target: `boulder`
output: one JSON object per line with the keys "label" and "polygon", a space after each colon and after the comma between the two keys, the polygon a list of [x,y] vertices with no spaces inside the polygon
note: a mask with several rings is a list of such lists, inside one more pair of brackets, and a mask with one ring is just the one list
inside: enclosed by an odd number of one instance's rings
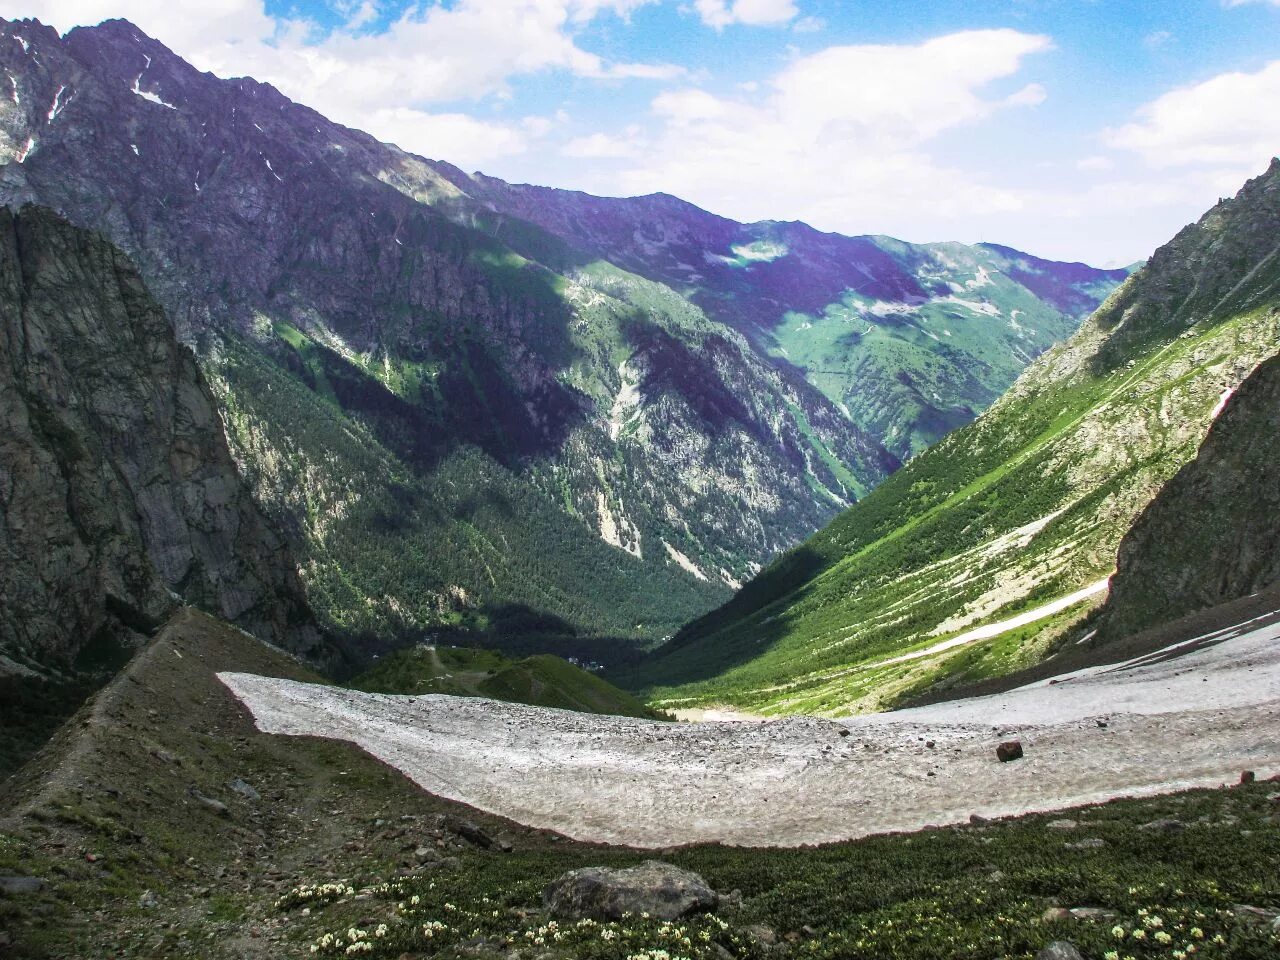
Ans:
{"label": "boulder", "polygon": [[548,885],[543,894],[544,904],[553,916],[565,919],[617,920],[628,914],[647,914],[658,919],[673,920],[692,914],[714,910],[719,905],[719,896],[698,874],[652,859],[636,867],[620,869],[589,867],[569,871]]}
{"label": "boulder", "polygon": [[38,893],[44,886],[45,882],[42,878],[26,876],[0,876],[0,891],[9,894]]}
{"label": "boulder", "polygon": [[1014,740],[1002,742],[997,746],[996,751],[997,756],[1000,762],[1009,762],[1017,760],[1023,757],[1023,747],[1020,741]]}
{"label": "boulder", "polygon": [[1186,829],[1186,824],[1178,820],[1169,818],[1165,818],[1148,822],[1141,825],[1136,829],[1145,831],[1158,832],[1180,832]]}

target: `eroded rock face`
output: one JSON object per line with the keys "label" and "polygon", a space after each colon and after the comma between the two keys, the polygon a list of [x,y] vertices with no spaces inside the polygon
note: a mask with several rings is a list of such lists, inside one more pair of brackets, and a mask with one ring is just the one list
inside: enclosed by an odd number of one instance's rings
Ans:
{"label": "eroded rock face", "polygon": [[319,643],[289,552],[245,492],[227,449],[219,416],[191,352],[176,341],[167,320],[127,258],[101,237],[68,224],[51,211],[30,206],[17,214],[0,208],[0,606],[0,651],[21,664],[66,667],[93,642],[127,630],[147,630],[179,603],[193,603],[271,641],[305,652]]}
{"label": "eroded rock face", "polygon": [[1185,614],[1243,597],[1280,582],[1280,357],[1275,357],[1261,364],[1229,398],[1194,459],[1169,481],[1122,541],[1110,599],[1098,629],[1101,637],[1116,638],[1173,620]]}
{"label": "eroded rock face", "polygon": [[592,867],[569,871],[550,884],[544,892],[544,903],[554,916],[565,919],[617,920],[628,914],[637,916],[644,914],[663,920],[672,920],[693,914],[713,910],[719,905],[719,897],[698,874],[658,861],[647,861],[637,867],[618,869]]}

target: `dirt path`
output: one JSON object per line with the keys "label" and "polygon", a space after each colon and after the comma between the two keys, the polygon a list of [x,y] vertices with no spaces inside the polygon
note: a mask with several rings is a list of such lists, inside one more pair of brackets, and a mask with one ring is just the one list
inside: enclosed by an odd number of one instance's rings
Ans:
{"label": "dirt path", "polygon": [[[1274,617],[1189,641],[1180,657],[1157,654],[996,695],[837,722],[804,717],[757,724],[669,724],[524,707],[475,699],[372,695],[242,674],[220,674],[224,683],[247,704],[263,731],[350,739],[431,791],[532,826],[553,829],[580,839],[652,847],[707,841],[766,846],[822,842],[968,819],[971,813],[994,816],[1232,781],[1247,767],[1266,777],[1280,769],[1280,625]],[[1027,758],[1007,765],[995,761],[994,744],[1016,735],[1025,743]]]}

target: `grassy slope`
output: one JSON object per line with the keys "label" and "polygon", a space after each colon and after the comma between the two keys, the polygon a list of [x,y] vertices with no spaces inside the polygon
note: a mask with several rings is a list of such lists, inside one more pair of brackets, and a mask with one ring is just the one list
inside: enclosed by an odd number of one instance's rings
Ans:
{"label": "grassy slope", "polygon": [[[0,897],[0,926],[16,940],[10,956],[88,960],[125,955],[219,960],[305,957],[326,932],[341,932],[344,944],[318,955],[345,956],[351,926],[368,931],[369,957],[427,956],[497,958],[507,938],[555,956],[618,960],[655,949],[697,960],[776,957],[1029,960],[1047,942],[1066,937],[1097,958],[1119,944],[1112,926],[1126,929],[1122,955],[1148,960],[1195,942],[1199,957],[1251,959],[1275,956],[1276,935],[1231,908],[1238,903],[1280,909],[1273,869],[1280,847],[1274,783],[1080,808],[1075,831],[1047,830],[1050,814],[800,850],[743,850],[714,846],[669,851],[663,858],[703,874],[718,891],[741,890],[741,904],[672,927],[639,918],[612,926],[561,924],[559,940],[541,909],[541,889],[564,870],[595,864],[626,865],[653,855],[584,845],[532,831],[435,799],[346,744],[259,734],[212,673],[231,668],[314,680],[294,662],[205,616],[183,614],[7,789],[0,826],[0,874],[35,874],[49,881],[39,894]],[[515,847],[510,855],[465,843],[437,817],[461,815]],[[1044,920],[1048,907],[1104,907],[1117,915],[1105,920]],[[448,859],[407,878],[398,877],[424,845]],[[784,946],[766,952],[751,939],[750,924],[768,924]],[[1189,825],[1181,834],[1139,829],[1139,824],[1172,816]],[[262,793],[257,801],[236,794],[226,784],[240,776]],[[191,787],[228,805],[226,815],[212,811],[191,795]],[[1087,837],[1104,841],[1102,848],[1071,850],[1065,844]],[[341,893],[316,893],[315,884],[342,881]],[[432,920],[443,927],[428,941],[419,931]],[[1171,946],[1156,942],[1156,928],[1178,938]]]}
{"label": "grassy slope", "polygon": [[[1147,501],[1198,448],[1223,390],[1235,386],[1280,343],[1280,327],[1274,307],[1280,268],[1274,263],[1266,225],[1275,215],[1274,171],[1179,235],[1071,340],[1039,360],[985,416],[922,455],[809,541],[783,557],[721,609],[688,626],[659,656],[625,681],[646,689],[662,705],[722,702],[773,712],[810,711],[837,713],[892,705],[898,698],[973,667],[970,648],[894,666],[875,666],[886,657],[932,645],[977,624],[996,621],[1068,594],[1112,572],[1118,540]],[[1044,653],[1043,645],[1022,645],[977,670],[1006,671],[1031,663]]]}
{"label": "grassy slope", "polygon": [[575,710],[582,712],[650,718],[656,714],[637,699],[599,677],[556,656],[542,654],[516,660],[491,650],[423,646],[395,651],[349,683],[353,688],[365,691],[415,695],[431,693],[483,697],[538,706]]}

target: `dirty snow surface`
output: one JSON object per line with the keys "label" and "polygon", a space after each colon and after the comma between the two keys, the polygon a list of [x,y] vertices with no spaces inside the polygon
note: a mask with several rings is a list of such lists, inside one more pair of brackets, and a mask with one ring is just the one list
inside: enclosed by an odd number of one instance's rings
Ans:
{"label": "dirty snow surface", "polygon": [[[668,723],[590,715],[469,698],[378,695],[237,673],[219,677],[250,709],[263,732],[350,740],[436,794],[533,826],[589,841],[655,847],[713,841],[750,846],[799,845],[965,820],[974,813],[990,817],[1237,780],[1242,768],[1266,776],[1280,771],[1280,617],[1274,614],[1121,664],[1094,668],[987,697],[838,721],[798,717],[763,723]],[[995,743],[1015,737],[1023,740],[1026,758],[1005,765],[995,761]]]}

